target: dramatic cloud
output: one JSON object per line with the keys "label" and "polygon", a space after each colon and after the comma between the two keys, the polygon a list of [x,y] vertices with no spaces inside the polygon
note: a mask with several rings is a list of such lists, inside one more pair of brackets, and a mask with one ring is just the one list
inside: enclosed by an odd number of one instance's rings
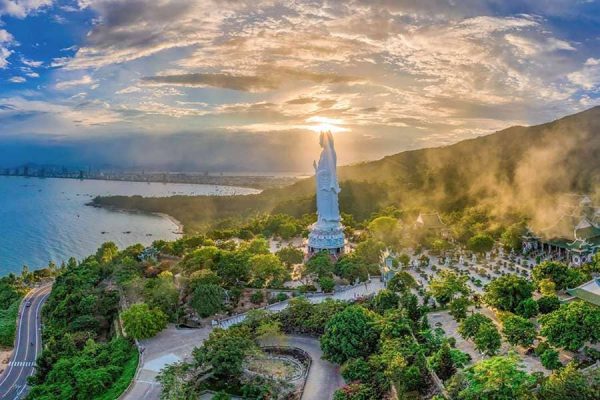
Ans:
{"label": "dramatic cloud", "polygon": [[291,68],[275,68],[264,66],[260,68],[261,76],[253,75],[246,76],[242,75],[224,74],[199,73],[146,77],[141,80],[148,83],[159,83],[188,86],[210,86],[229,89],[252,92],[257,92],[275,89],[279,88],[284,83],[290,81],[307,81],[315,83],[347,83],[360,81],[360,79],[355,77],[338,75],[331,73],[319,73],[299,70]]}
{"label": "dramatic cloud", "polygon": [[[50,57],[38,57],[36,52],[22,54],[21,49],[37,47],[37,42],[19,46],[9,25],[0,28],[0,67],[5,82],[14,77],[23,77],[21,105],[0,116],[0,124],[7,118],[13,134],[49,131],[81,137],[106,134],[170,135],[186,131],[211,140],[198,142],[215,146],[214,157],[227,160],[239,157],[234,138],[260,136],[262,143],[288,147],[290,154],[302,133],[313,141],[312,131],[331,124],[338,131],[341,162],[353,162],[418,147],[444,145],[513,125],[544,122],[600,103],[600,8],[592,2],[565,0],[544,1],[524,0],[399,1],[381,0],[317,1],[265,0],[84,0],[54,6],[51,1],[0,1],[0,14],[23,17],[36,13],[75,31],[81,31],[83,25],[69,26],[70,21],[89,15],[81,40],[60,43]],[[31,107],[39,103],[58,106],[64,115],[54,116]],[[228,137],[218,146],[219,134]],[[82,118],[85,111],[98,115]],[[286,163],[284,155],[275,169]]]}

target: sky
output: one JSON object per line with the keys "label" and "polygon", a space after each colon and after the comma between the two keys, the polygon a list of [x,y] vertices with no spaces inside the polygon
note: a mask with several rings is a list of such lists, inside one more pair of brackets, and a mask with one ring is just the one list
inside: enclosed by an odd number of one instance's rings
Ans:
{"label": "sky", "polygon": [[600,2],[591,0],[357,0],[342,1],[176,0],[0,0],[0,167],[11,167],[27,162],[183,170],[309,171],[319,151],[317,130],[333,130],[340,164],[350,164],[416,148],[446,145],[515,125],[529,125],[553,120],[600,104]]}

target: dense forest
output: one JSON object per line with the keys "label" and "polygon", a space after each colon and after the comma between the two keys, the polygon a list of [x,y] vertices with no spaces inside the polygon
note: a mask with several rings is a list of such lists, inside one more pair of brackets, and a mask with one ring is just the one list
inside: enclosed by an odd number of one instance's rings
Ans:
{"label": "dense forest", "polygon": [[[459,211],[468,206],[485,205],[493,208],[497,215],[518,212],[527,215],[534,226],[546,226],[554,220],[566,193],[588,193],[594,195],[600,178],[597,172],[600,168],[600,106],[595,108],[545,124],[529,127],[514,127],[486,136],[460,142],[450,146],[409,151],[386,157],[381,160],[338,168],[341,183],[340,206],[342,211],[359,221],[369,218],[374,212],[391,205],[403,209],[434,209],[443,212]],[[258,195],[223,197],[200,197],[178,196],[167,198],[117,197],[98,198],[93,201],[97,205],[154,212],[164,212],[180,220],[189,232],[205,230],[217,221],[243,218],[261,212],[283,213],[297,217],[314,211],[314,179],[306,179],[284,188],[266,190]]]}

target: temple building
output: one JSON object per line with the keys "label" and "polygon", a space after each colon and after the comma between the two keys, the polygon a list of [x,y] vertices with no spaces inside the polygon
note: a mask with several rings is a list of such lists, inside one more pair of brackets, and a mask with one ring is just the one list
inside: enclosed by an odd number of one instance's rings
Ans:
{"label": "temple building", "polygon": [[566,212],[551,226],[536,233],[530,230],[523,237],[523,254],[537,253],[541,256],[564,261],[577,266],[592,261],[593,256],[600,250],[600,212],[593,206],[589,197],[583,196],[580,202]]}
{"label": "temple building", "polygon": [[566,301],[578,299],[582,300],[600,307],[600,279],[596,278],[577,287],[572,289],[567,289],[567,292],[573,297]]}
{"label": "temple building", "polygon": [[337,178],[337,158],[335,150],[333,137],[331,132],[321,132],[320,137],[320,143],[322,150],[319,161],[314,163],[316,183],[317,222],[310,227],[310,231],[308,239],[308,254],[309,256],[317,252],[324,251],[329,252],[332,256],[337,257],[343,253],[345,245],[344,229],[342,224],[340,215],[338,197],[340,190]]}

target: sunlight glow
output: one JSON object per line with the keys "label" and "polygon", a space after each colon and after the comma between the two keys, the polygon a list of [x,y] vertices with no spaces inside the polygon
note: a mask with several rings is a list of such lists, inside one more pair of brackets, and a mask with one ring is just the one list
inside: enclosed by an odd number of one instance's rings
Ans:
{"label": "sunlight glow", "polygon": [[312,116],[305,121],[312,124],[306,127],[313,131],[318,133],[324,131],[330,131],[333,133],[342,132],[346,132],[350,130],[350,129],[343,127],[344,121],[340,119],[316,116]]}

